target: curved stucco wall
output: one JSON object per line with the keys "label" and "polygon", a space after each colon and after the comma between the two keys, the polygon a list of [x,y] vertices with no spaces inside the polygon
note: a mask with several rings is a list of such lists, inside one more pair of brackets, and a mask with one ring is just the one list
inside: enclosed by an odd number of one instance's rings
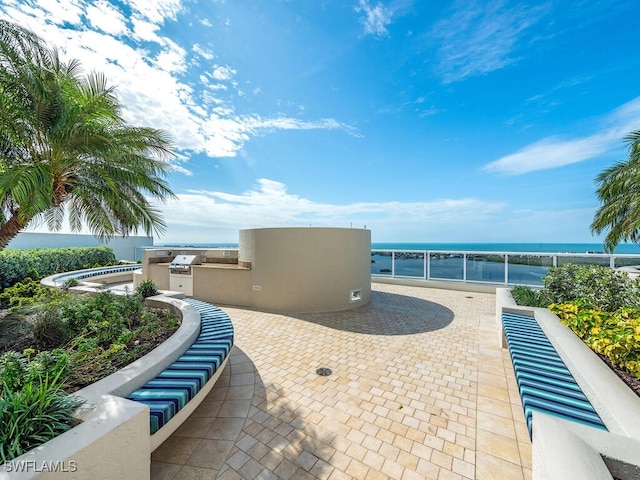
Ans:
{"label": "curved stucco wall", "polygon": [[262,228],[241,230],[239,237],[239,260],[251,263],[252,284],[249,293],[251,306],[261,310],[284,312],[312,312],[345,310],[363,305],[370,301],[371,293],[370,255],[371,247],[370,229],[298,227],[284,228]]}

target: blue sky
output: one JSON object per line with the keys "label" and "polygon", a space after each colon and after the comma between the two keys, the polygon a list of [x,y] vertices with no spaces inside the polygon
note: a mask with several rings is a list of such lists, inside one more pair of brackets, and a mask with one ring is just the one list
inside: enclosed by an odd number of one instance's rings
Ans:
{"label": "blue sky", "polygon": [[640,5],[637,1],[558,1],[539,2],[481,1],[342,0],[338,1],[278,0],[130,0],[124,1],[46,0],[32,1],[2,0],[0,15],[29,27],[61,50],[64,59],[79,58],[86,70],[104,71],[126,108],[123,114],[130,123],[167,129],[179,151],[169,181],[179,200],[160,205],[169,231],[155,242],[237,242],[239,228],[306,225],[371,228],[373,242],[597,242],[588,229],[598,204],[595,194],[597,173],[628,155],[623,136],[640,128],[640,57],[637,53],[637,21]]}

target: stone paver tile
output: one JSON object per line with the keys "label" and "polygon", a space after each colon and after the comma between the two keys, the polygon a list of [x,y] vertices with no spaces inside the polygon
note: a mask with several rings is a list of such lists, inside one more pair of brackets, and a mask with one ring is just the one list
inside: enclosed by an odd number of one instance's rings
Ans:
{"label": "stone paver tile", "polygon": [[257,476],[262,472],[263,468],[258,462],[253,459],[249,459],[240,469],[238,472],[244,478],[249,479],[253,479]]}
{"label": "stone paver tile", "polygon": [[518,442],[519,452],[520,453],[521,465],[525,468],[532,469],[532,447],[530,442]]}
{"label": "stone paver tile", "polygon": [[173,433],[176,436],[198,438],[204,438],[207,432],[211,428],[216,418],[204,417],[190,417],[184,421],[180,427]]}
{"label": "stone paver tile", "polygon": [[513,420],[502,416],[487,412],[479,411],[478,413],[477,424],[478,428],[487,431],[496,433],[509,438],[516,439],[516,430]]}
{"label": "stone paver tile", "polygon": [[478,446],[478,452],[481,452],[492,455],[512,463],[520,465],[520,454],[517,442],[510,438],[480,429],[479,429],[477,434]]}
{"label": "stone paver tile", "polygon": [[511,403],[479,395],[477,402],[477,410],[491,413],[511,419],[512,417]]}
{"label": "stone paver tile", "polygon": [[337,450],[331,457],[328,461],[329,464],[342,471],[345,471],[352,459],[351,457]]}
{"label": "stone paver tile", "polygon": [[216,477],[211,476],[208,478],[216,478],[216,480],[243,480],[241,476],[237,472],[232,469],[228,468],[222,470],[220,474]]}
{"label": "stone paver tile", "polygon": [[478,452],[476,456],[476,480],[523,480],[523,471],[521,467],[512,463],[491,455],[480,452]]}
{"label": "stone paver tile", "polygon": [[449,470],[444,469],[440,469],[438,477],[438,480],[464,480],[464,478],[460,475],[456,473]]}
{"label": "stone paver tile", "polygon": [[303,450],[297,457],[295,463],[301,468],[308,472],[310,471],[318,460],[319,458],[305,450]]}
{"label": "stone paver tile", "polygon": [[352,480],[352,477],[340,470],[334,469],[332,473],[330,475],[328,480]]}
{"label": "stone paver tile", "polygon": [[370,468],[361,462],[357,460],[353,459],[349,464],[345,472],[353,478],[358,479],[366,480],[368,472],[369,472]]}
{"label": "stone paver tile", "polygon": [[230,386],[227,393],[226,400],[249,399],[253,399],[254,388],[253,384],[248,385]]}
{"label": "stone paver tile", "polygon": [[203,401],[194,411],[191,415],[191,417],[216,417],[222,405],[223,401]]}
{"label": "stone paver tile", "polygon": [[238,400],[228,400],[224,402],[220,409],[218,413],[218,417],[238,417],[245,418],[248,416],[249,410],[251,406],[251,399],[240,399]]}
{"label": "stone paver tile", "polygon": [[153,453],[152,458],[153,461],[177,464],[185,464],[191,455],[195,451],[201,440],[200,438],[194,438],[173,436],[169,438]]}
{"label": "stone paver tile", "polygon": [[282,459],[284,460],[278,465],[274,471],[274,473],[284,480],[292,479],[294,474],[298,468],[295,464],[286,459]]}
{"label": "stone paver tile", "polygon": [[240,449],[233,454],[228,459],[225,463],[232,468],[237,471],[246,463],[252,458]]}
{"label": "stone paver tile", "polygon": [[453,459],[452,471],[457,473],[462,476],[466,478],[473,479],[475,474],[475,465],[473,464],[457,458]]}
{"label": "stone paver tile", "polygon": [[245,452],[255,460],[259,462],[266,454],[272,451],[270,448],[261,442],[258,441],[250,448]]}
{"label": "stone paver tile", "polygon": [[197,447],[187,461],[186,464],[199,467],[214,469],[220,469],[224,463],[234,445],[233,441],[218,440],[202,439]]}
{"label": "stone paver tile", "polygon": [[242,418],[232,418],[216,418],[211,427],[205,434],[203,438],[226,440],[236,440],[241,432],[246,419]]}
{"label": "stone paver tile", "polygon": [[176,464],[167,463],[155,461],[151,461],[151,477],[155,480],[173,480],[178,473],[182,467],[182,465]]}
{"label": "stone paver tile", "polygon": [[188,465],[184,465],[180,470],[176,476],[174,480],[208,480],[214,477],[218,471],[205,468],[196,467]]}
{"label": "stone paver tile", "polygon": [[369,450],[365,455],[361,462],[368,466],[375,471],[379,471],[384,463],[385,457],[373,451]]}
{"label": "stone paver tile", "polygon": [[334,467],[319,458],[318,461],[314,464],[312,468],[309,472],[317,478],[323,480],[328,479],[334,470]]}

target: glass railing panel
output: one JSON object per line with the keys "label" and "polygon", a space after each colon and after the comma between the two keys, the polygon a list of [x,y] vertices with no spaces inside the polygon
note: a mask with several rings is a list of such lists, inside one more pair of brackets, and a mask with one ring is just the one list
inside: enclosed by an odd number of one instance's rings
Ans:
{"label": "glass railing panel", "polygon": [[396,251],[395,256],[394,275],[399,276],[425,278],[425,252],[400,252]]}
{"label": "glass railing panel", "polygon": [[485,254],[467,254],[466,261],[466,277],[467,281],[478,282],[505,283],[505,254],[499,254],[487,253]]}
{"label": "glass railing panel", "polygon": [[547,273],[549,268],[553,266],[553,255],[508,254],[508,284],[514,284],[538,286],[544,285],[542,279]]}
{"label": "glass railing panel", "polygon": [[569,263],[579,265],[591,265],[610,266],[610,257],[608,256],[597,255],[581,255],[580,256],[564,255],[558,256],[557,262],[557,266],[560,267],[564,265]]}
{"label": "glass railing panel", "polygon": [[434,279],[449,280],[463,280],[464,276],[464,255],[459,253],[437,252],[431,252],[429,260],[430,264],[430,278]]}
{"label": "glass railing panel", "polygon": [[392,251],[371,251],[371,275],[381,275],[392,276]]}
{"label": "glass railing panel", "polygon": [[615,268],[634,266],[640,266],[640,257],[614,257],[614,262]]}

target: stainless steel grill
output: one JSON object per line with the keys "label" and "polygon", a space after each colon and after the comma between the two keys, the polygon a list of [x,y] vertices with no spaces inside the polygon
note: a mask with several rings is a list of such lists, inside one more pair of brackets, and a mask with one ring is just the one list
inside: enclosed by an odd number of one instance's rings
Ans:
{"label": "stainless steel grill", "polygon": [[191,274],[191,265],[198,265],[201,263],[199,255],[177,255],[169,265],[169,270],[171,274]]}

